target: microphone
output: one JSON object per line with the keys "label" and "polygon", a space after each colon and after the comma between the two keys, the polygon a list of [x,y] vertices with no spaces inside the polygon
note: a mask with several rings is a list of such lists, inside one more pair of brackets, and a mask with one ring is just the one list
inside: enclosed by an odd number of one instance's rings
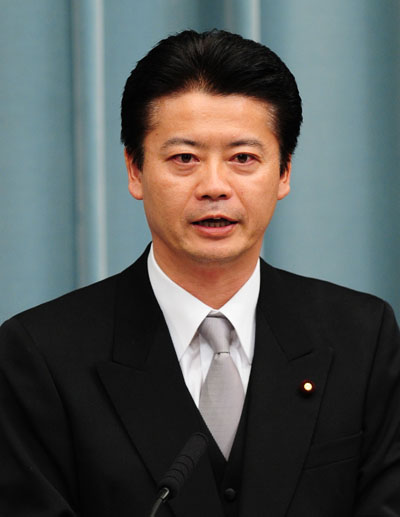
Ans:
{"label": "microphone", "polygon": [[176,497],[188,478],[189,478],[201,457],[204,455],[208,445],[208,438],[202,433],[196,431],[189,439],[169,469],[159,483],[157,487],[158,491],[156,500],[150,513],[150,517],[155,517],[157,511],[161,504],[167,500]]}

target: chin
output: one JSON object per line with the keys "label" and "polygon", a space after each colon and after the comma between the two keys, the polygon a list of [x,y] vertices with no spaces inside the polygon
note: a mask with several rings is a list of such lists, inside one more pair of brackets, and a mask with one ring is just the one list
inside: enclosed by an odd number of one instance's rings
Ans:
{"label": "chin", "polygon": [[232,249],[219,250],[214,248],[209,250],[191,250],[189,254],[192,260],[200,264],[205,265],[222,265],[233,262],[239,258],[244,254],[243,250],[239,251],[237,248],[232,250]]}

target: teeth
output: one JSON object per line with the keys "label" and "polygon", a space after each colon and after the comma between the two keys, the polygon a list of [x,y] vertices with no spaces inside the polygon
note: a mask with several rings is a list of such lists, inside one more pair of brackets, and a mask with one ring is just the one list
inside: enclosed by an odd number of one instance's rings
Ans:
{"label": "teeth", "polygon": [[232,222],[225,219],[208,219],[201,221],[197,224],[201,224],[202,226],[211,227],[223,227],[232,224]]}

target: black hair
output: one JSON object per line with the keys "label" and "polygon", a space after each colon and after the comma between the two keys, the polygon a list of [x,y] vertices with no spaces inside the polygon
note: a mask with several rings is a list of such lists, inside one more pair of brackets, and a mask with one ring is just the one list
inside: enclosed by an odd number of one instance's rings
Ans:
{"label": "black hair", "polygon": [[191,30],[186,30],[160,41],[146,56],[139,61],[126,82],[121,105],[121,140],[128,154],[141,170],[144,162],[143,140],[150,129],[151,108],[154,101],[162,97],[186,91],[197,90],[219,95],[239,94],[268,102],[273,119],[274,131],[280,145],[280,162],[281,174],[285,170],[296,146],[302,120],[301,100],[294,76],[278,56],[266,46],[220,29],[201,33]]}

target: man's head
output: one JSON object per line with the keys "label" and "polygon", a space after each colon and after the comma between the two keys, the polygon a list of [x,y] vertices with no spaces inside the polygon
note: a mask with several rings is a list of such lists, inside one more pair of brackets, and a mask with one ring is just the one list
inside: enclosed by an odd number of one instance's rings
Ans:
{"label": "man's head", "polygon": [[294,78],[278,57],[262,45],[225,32],[217,31],[202,34],[186,31],[161,42],[136,67],[127,82],[122,102],[122,139],[124,143],[130,193],[136,199],[142,200],[152,236],[154,255],[161,268],[175,281],[193,293],[202,285],[205,271],[210,278],[227,274],[240,287],[253,271],[259,256],[265,231],[273,215],[277,201],[284,198],[290,191],[291,156],[295,147],[301,121],[301,103]]}
{"label": "man's head", "polygon": [[278,56],[265,46],[237,35],[222,31],[215,30],[203,33],[188,30],[163,40],[140,61],[127,80],[122,100],[121,114],[122,120],[121,139],[130,157],[141,170],[144,160],[143,140],[152,126],[152,116],[156,99],[191,91],[198,91],[219,95],[227,95],[236,94],[265,101],[268,105],[274,133],[279,143],[280,153],[280,171],[284,172],[296,146],[302,120],[301,100],[294,77]]}

